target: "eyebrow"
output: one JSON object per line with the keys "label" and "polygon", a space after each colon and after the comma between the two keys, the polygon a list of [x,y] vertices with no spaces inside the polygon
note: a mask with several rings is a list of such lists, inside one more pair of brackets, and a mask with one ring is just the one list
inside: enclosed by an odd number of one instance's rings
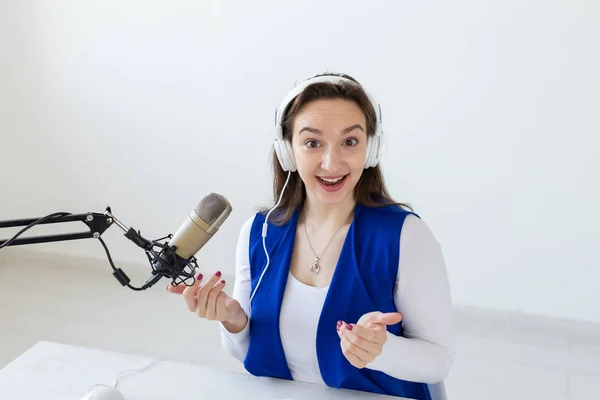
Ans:
{"label": "eyebrow", "polygon": [[[361,129],[364,133],[364,131],[363,127],[359,124],[355,124],[355,125],[345,128],[342,132],[342,136],[343,135],[347,134],[356,129]],[[304,127],[297,133],[300,134],[304,131],[307,131],[313,133],[313,134],[322,135],[322,131],[318,129],[309,127]]]}

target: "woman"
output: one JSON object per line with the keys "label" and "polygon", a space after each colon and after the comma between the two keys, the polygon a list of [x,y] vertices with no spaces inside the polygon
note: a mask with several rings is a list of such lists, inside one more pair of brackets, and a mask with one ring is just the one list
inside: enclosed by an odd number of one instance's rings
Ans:
{"label": "woman", "polygon": [[219,272],[205,279],[200,275],[192,287],[167,287],[170,292],[183,294],[189,310],[206,319],[220,321],[222,345],[253,374],[418,399],[445,399],[443,382],[454,360],[454,339],[449,285],[440,246],[426,224],[405,205],[394,202],[388,194],[378,162],[382,132],[380,107],[356,80],[346,75],[325,74],[309,79],[290,92],[277,111],[274,159],[274,208],[260,212],[246,221],[241,230],[237,246],[235,283],[232,298],[222,291],[225,284]]}

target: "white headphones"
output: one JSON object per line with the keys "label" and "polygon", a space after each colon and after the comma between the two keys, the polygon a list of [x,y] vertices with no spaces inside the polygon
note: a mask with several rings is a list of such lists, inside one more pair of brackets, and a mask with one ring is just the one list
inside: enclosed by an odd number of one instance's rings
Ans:
{"label": "white headphones", "polygon": [[[312,78],[295,87],[286,97],[278,109],[276,109],[275,122],[275,138],[274,147],[280,164],[284,171],[288,172],[287,178],[280,194],[276,205],[268,212],[262,227],[262,242],[267,261],[260,276],[256,286],[251,294],[248,307],[248,317],[252,312],[252,301],[261,283],[264,276],[270,265],[270,257],[267,250],[266,244],[266,240],[269,216],[279,205],[282,199],[282,195],[290,181],[291,173],[296,171],[296,167],[293,155],[291,143],[287,140],[283,140],[282,122],[285,111],[290,102],[309,85],[318,82],[338,83],[341,81],[360,86],[360,85],[353,81],[336,75],[326,75]],[[381,110],[379,105],[364,88],[376,115],[376,125],[374,135],[369,135],[368,137],[366,158],[364,168],[375,167],[379,161],[381,146],[381,138],[383,134],[381,120]]]}
{"label": "white headphones", "polygon": [[364,90],[367,95],[374,110],[376,118],[375,124],[376,124],[374,135],[368,135],[367,150],[364,168],[374,167],[378,164],[381,150],[381,138],[383,134],[382,123],[381,107],[364,88],[357,83],[349,79],[340,76],[332,75],[325,75],[312,78],[305,81],[293,89],[285,98],[275,113],[275,135],[274,148],[280,164],[283,170],[293,172],[297,170],[295,163],[291,142],[283,139],[283,130],[282,125],[285,111],[289,104],[308,86],[314,83],[321,82],[335,83],[344,82],[359,86]]}

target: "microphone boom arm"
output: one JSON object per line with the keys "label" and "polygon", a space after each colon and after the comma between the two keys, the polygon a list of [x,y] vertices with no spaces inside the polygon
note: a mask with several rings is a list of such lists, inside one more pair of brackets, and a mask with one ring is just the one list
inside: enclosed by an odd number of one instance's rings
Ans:
{"label": "microphone boom arm", "polygon": [[[11,240],[7,246],[11,246],[52,242],[92,238],[97,238],[107,230],[111,226],[114,221],[111,217],[107,217],[106,214],[94,213],[77,214],[59,213],[65,215],[60,215],[44,220],[41,218],[19,219],[4,221],[0,221],[0,228],[5,228],[34,225],[43,224],[50,224],[81,221],[86,224],[90,230],[86,232],[52,235],[37,236]],[[2,246],[10,240],[0,240],[0,246]]]}
{"label": "microphone boom arm", "polygon": [[[0,240],[0,249],[11,246],[74,240],[91,238],[98,239],[104,248],[115,277],[122,285],[136,291],[140,291],[150,288],[163,277],[171,279],[174,286],[183,283],[187,286],[191,286],[195,281],[195,272],[198,267],[196,257],[191,257],[188,261],[175,254],[176,247],[159,241],[172,238],[171,234],[156,240],[150,241],[141,236],[140,232],[126,226],[113,215],[111,210],[108,206],[104,213],[96,213],[92,212],[80,214],[74,214],[63,212],[54,213],[41,218],[18,219],[5,221],[0,221],[0,228],[27,226],[9,240]],[[100,236],[114,223],[125,232],[124,236],[144,250],[152,267],[152,275],[141,288],[135,287],[129,284],[130,279],[121,269],[115,266],[109,251],[106,245]],[[18,236],[35,225],[82,221],[89,228],[89,232],[82,232],[63,234],[36,236],[18,239]],[[155,247],[160,248],[160,254],[156,252]]]}

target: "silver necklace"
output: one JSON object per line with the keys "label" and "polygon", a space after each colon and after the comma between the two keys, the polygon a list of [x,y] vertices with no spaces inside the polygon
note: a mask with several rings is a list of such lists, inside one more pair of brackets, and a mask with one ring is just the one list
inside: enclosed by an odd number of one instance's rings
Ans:
{"label": "silver necklace", "polygon": [[[316,253],[313,247],[308,234],[306,221],[304,224],[305,226],[305,231],[308,242],[315,257],[314,261],[310,264],[309,268],[312,273],[314,274],[318,274],[321,268],[319,262],[320,262],[320,258]],[[331,243],[333,239],[345,224],[343,224],[338,229],[333,235],[329,241],[327,245],[323,251],[322,254],[323,255]]]}

